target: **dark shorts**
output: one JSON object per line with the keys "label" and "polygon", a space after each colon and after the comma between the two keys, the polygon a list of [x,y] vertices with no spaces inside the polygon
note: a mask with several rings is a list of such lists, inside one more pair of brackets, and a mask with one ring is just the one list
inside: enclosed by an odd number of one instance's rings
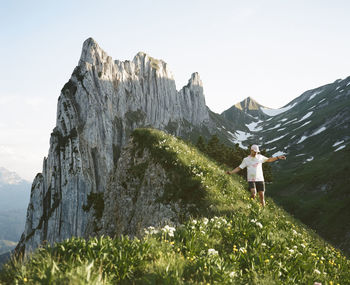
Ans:
{"label": "dark shorts", "polygon": [[265,190],[265,185],[264,181],[256,181],[254,182],[248,182],[249,186],[249,190],[252,189],[256,189],[257,192],[262,192],[260,191],[264,192]]}

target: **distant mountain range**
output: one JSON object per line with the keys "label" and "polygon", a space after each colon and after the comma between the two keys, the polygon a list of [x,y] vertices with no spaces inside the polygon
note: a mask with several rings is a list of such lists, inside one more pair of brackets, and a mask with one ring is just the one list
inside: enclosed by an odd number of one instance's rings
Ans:
{"label": "distant mountain range", "polygon": [[4,167],[0,167],[0,254],[15,247],[15,246],[19,240],[24,228],[26,216],[26,212],[30,197],[30,190],[31,186],[29,182],[23,179],[17,174],[8,170]]}

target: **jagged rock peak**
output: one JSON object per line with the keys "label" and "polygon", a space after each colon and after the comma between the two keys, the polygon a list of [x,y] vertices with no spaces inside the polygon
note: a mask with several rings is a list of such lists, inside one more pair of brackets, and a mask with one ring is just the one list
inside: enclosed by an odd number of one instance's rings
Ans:
{"label": "jagged rock peak", "polygon": [[80,59],[79,64],[80,65],[85,62],[95,65],[99,58],[101,62],[101,59],[105,60],[108,56],[106,52],[102,49],[94,39],[91,37],[84,41],[81,55]]}
{"label": "jagged rock peak", "polygon": [[188,85],[196,85],[202,87],[203,87],[203,85],[199,75],[198,72],[194,72],[191,76],[191,78],[189,80]]}
{"label": "jagged rock peak", "polygon": [[258,110],[262,107],[264,107],[265,106],[261,105],[251,97],[247,97],[247,98],[240,102],[235,105],[237,108],[243,111],[247,111]]}

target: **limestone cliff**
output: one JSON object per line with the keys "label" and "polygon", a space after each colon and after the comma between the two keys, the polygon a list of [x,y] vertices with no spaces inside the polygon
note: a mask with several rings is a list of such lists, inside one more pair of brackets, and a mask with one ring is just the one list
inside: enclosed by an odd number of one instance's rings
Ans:
{"label": "limestone cliff", "polygon": [[44,242],[50,243],[63,240],[72,236],[80,236],[87,237],[95,231],[94,219],[95,211],[93,207],[88,207],[88,198],[105,192],[108,180],[118,162],[122,148],[127,141],[132,130],[142,126],[151,126],[179,136],[185,136],[195,129],[205,129],[207,133],[212,133],[215,127],[209,116],[209,110],[205,103],[202,83],[197,73],[192,74],[188,84],[179,91],[176,90],[174,79],[166,63],[151,57],[144,53],[138,53],[132,61],[115,61],[102,50],[94,40],[90,38],[84,42],[80,60],[70,79],[64,86],[58,99],[56,126],[51,134],[49,152],[43,163],[43,170],[35,178],[32,185],[30,202],[28,208],[25,230],[16,251],[31,251]]}

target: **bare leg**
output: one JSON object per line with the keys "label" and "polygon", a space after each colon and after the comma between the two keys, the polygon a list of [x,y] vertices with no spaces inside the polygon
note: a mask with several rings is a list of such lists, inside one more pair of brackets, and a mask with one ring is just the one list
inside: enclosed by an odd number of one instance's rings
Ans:
{"label": "bare leg", "polygon": [[259,194],[260,201],[263,207],[265,206],[264,193],[264,191],[260,191],[258,192]]}
{"label": "bare leg", "polygon": [[256,189],[254,188],[252,188],[250,189],[251,193],[251,198],[255,199],[256,195]]}

